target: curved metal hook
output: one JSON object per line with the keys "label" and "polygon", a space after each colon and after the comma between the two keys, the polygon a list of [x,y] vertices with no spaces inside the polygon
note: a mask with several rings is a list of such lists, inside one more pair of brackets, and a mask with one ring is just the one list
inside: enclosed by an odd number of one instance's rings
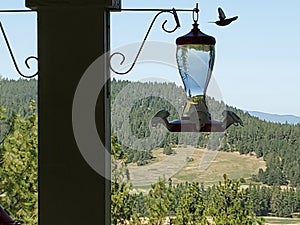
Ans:
{"label": "curved metal hook", "polygon": [[[15,68],[19,74],[21,76],[25,78],[32,78],[38,75],[38,70],[35,74],[29,75],[24,75],[20,70],[18,66],[12,50],[11,48],[7,37],[3,26],[1,22],[0,23],[0,27],[5,41],[11,57],[13,61]],[[32,59],[38,60],[38,58],[34,56],[30,56],[25,60],[25,64],[28,69],[30,69],[29,60]]]}
{"label": "curved metal hook", "polygon": [[176,11],[173,7],[172,12],[169,13],[173,14],[176,24],[175,28],[171,30],[169,30],[165,29],[165,25],[167,22],[167,21],[166,19],[162,25],[162,29],[166,32],[168,33],[172,33],[181,26],[180,25],[180,24],[178,16]]}
{"label": "curved metal hook", "polygon": [[167,20],[164,21],[162,25],[162,28],[165,32],[170,33],[174,32],[174,31],[180,27],[179,19],[177,13],[175,9],[173,8],[171,11],[167,10],[163,10],[157,13],[154,17],[147,31],[142,43],[134,60],[132,64],[128,70],[124,72],[121,72],[117,71],[113,68],[112,67],[111,63],[112,59],[112,57],[116,55],[120,55],[122,58],[120,64],[121,65],[123,64],[126,58],[124,54],[119,52],[116,52],[112,54],[109,58],[110,68],[113,72],[119,75],[124,75],[128,73],[132,70],[135,65],[138,58],[144,45],[149,34],[152,28],[154,23],[159,15],[165,12],[170,13],[173,15],[176,23],[176,27],[174,29],[170,30],[165,29],[165,25],[167,22]]}

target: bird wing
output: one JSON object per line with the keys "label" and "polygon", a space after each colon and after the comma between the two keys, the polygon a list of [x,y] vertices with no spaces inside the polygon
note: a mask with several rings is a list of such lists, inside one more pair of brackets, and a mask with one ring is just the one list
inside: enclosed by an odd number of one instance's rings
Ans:
{"label": "bird wing", "polygon": [[238,16],[235,16],[229,19],[232,21],[234,21],[238,19]]}
{"label": "bird wing", "polygon": [[218,8],[219,18],[220,20],[224,20],[226,17],[224,12],[220,7]]}
{"label": "bird wing", "polygon": [[243,122],[238,115],[233,112],[228,110],[227,113],[230,117],[231,115],[231,117],[236,124],[241,124],[239,125],[243,126]]}

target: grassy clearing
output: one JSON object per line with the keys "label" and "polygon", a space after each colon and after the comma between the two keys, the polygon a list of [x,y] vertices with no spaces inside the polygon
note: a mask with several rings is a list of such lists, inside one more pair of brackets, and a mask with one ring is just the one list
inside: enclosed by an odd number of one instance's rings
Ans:
{"label": "grassy clearing", "polygon": [[273,217],[264,217],[265,221],[265,225],[286,225],[291,224],[296,225],[300,225],[300,218],[289,218]]}
{"label": "grassy clearing", "polygon": [[188,157],[192,155],[195,150],[194,148],[176,148],[176,154],[167,156],[162,153],[164,151],[161,149],[157,149],[153,150],[153,152],[155,159],[150,163],[146,165],[142,166],[138,166],[134,164],[129,164],[128,167],[130,173],[131,181],[135,187],[150,187],[151,184],[157,182],[161,178],[165,178],[166,180],[171,177],[183,168],[186,163],[185,160]]}
{"label": "grassy clearing", "polygon": [[192,155],[193,161],[188,163],[177,173],[173,177],[177,182],[188,181],[197,181],[209,185],[214,184],[218,182],[223,180],[223,174],[227,174],[231,179],[236,179],[245,178],[246,180],[250,180],[252,174],[257,174],[259,168],[265,168],[265,162],[261,159],[256,158],[255,156],[245,155],[241,155],[236,152],[219,152],[211,151],[203,149],[196,149]]}
{"label": "grassy clearing", "polygon": [[[156,149],[152,151],[155,157],[152,163],[142,166],[129,165],[129,169],[134,186],[145,187],[157,181],[159,177],[164,177],[165,179],[172,178],[173,182],[176,183],[188,181],[197,181],[209,185],[216,183],[223,180],[223,174],[227,174],[232,179],[236,179],[245,178],[246,180],[250,180],[252,174],[257,174],[259,168],[265,168],[265,163],[262,159],[258,159],[254,156],[246,155],[241,155],[236,152],[227,152],[211,151],[204,149],[199,149],[188,146],[187,148],[181,147],[175,149],[176,153],[177,154],[168,156],[163,154],[163,149]],[[187,158],[192,159],[190,162]]]}

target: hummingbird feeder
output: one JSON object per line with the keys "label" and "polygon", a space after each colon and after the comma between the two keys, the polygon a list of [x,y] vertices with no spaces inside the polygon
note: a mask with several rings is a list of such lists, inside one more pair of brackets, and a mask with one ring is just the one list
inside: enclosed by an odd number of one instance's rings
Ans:
{"label": "hummingbird feeder", "polygon": [[[226,130],[230,125],[235,124],[243,125],[242,121],[234,112],[226,110],[223,113],[224,117],[224,121],[212,120],[206,102],[206,92],[211,77],[214,64],[215,54],[215,46],[216,42],[215,38],[200,31],[198,22],[199,14],[198,2],[193,10],[177,9],[127,9],[127,11],[159,11],[153,19],[135,58],[132,64],[128,70],[124,72],[116,71],[110,63],[110,69],[115,73],[119,75],[124,75],[130,72],[135,65],[156,18],[162,13],[169,13],[173,15],[176,25],[174,29],[168,31],[165,27],[167,20],[162,24],[162,28],[165,32],[172,33],[180,27],[179,19],[177,13],[179,11],[193,11],[193,28],[189,33],[176,39],[176,43],[177,47],[176,56],[178,68],[183,83],[187,98],[181,119],[170,121],[166,120],[170,114],[167,110],[162,110],[155,114],[151,121],[152,126],[156,127],[157,125],[162,124],[171,132],[221,132]],[[125,60],[125,55],[119,52],[115,52],[110,57],[110,61],[116,54],[122,57],[121,65]]]}
{"label": "hummingbird feeder", "polygon": [[206,102],[206,92],[212,73],[215,57],[215,46],[216,42],[215,38],[200,31],[198,22],[199,14],[198,3],[193,12],[193,18],[194,22],[192,30],[187,34],[176,39],[177,50],[176,53],[176,57],[178,68],[184,87],[187,98],[181,119],[168,122],[167,117],[171,114],[164,110],[159,111],[152,119],[152,125],[156,126],[161,122],[170,132],[221,132],[226,130],[231,124],[238,124],[242,125],[242,121],[234,112],[226,110],[222,113],[226,118],[222,121],[212,120]]}

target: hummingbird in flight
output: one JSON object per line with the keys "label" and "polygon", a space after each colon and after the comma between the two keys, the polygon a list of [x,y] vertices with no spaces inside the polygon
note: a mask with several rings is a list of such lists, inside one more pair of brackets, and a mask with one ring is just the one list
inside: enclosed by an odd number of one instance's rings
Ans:
{"label": "hummingbird in flight", "polygon": [[210,23],[214,23],[218,25],[219,26],[226,26],[230,24],[232,22],[236,20],[237,20],[238,16],[235,16],[230,18],[226,18],[224,11],[219,7],[218,9],[219,19],[218,21],[212,22]]}

